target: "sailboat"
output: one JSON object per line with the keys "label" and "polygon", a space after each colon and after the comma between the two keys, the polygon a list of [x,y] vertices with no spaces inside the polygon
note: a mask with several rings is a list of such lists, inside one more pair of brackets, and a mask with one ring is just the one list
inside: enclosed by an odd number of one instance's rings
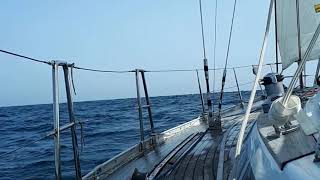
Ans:
{"label": "sailboat", "polygon": [[[320,60],[320,41],[318,37],[320,32],[320,1],[314,0],[271,0],[264,39],[256,72],[256,77],[248,103],[217,112],[210,112],[211,104],[209,96],[206,96],[208,108],[206,112],[197,118],[188,122],[158,134],[154,134],[133,147],[95,168],[82,179],[219,179],[320,179],[320,141],[319,137],[320,123],[320,95],[317,88],[320,84],[319,79],[319,62],[315,75],[314,86],[310,87],[304,86],[302,73],[307,60]],[[298,63],[298,67],[288,87],[284,88],[282,74],[270,73],[262,78],[261,71],[265,54],[273,10],[275,15],[276,39],[276,49],[280,51],[280,55],[283,71],[294,63]],[[259,84],[265,85],[266,98],[257,97],[255,93]],[[298,80],[300,80],[300,87],[294,88]],[[205,57],[204,70],[208,69]]]}
{"label": "sailboat", "polygon": [[[153,122],[151,101],[149,97],[145,74],[146,70],[138,69],[128,72],[135,73],[136,81],[138,112],[140,127],[140,142],[105,162],[99,165],[83,176],[81,170],[75,125],[80,124],[76,120],[73,108],[72,93],[72,69],[101,72],[105,73],[109,71],[79,67],[72,63],[57,61],[45,61],[2,50],[0,52],[52,66],[53,108],[54,130],[45,136],[54,136],[55,146],[55,179],[61,179],[61,161],[60,132],[67,129],[71,129],[72,142],[75,172],[75,179],[93,180],[100,179],[124,180],[181,179],[221,180],[228,179],[320,179],[320,95],[319,91],[320,81],[319,75],[320,65],[320,0],[270,0],[265,32],[258,65],[253,67],[255,78],[250,97],[249,102],[242,101],[238,83],[238,91],[241,103],[230,108],[222,109],[222,103],[232,28],[231,24],[229,42],[223,76],[218,108],[214,111],[209,83],[209,68],[205,50],[201,0],[200,7],[203,47],[203,59],[207,93],[202,93],[199,77],[198,82],[202,106],[202,113],[199,117],[160,133],[156,132]],[[275,14],[276,44],[276,59],[277,73],[269,73],[262,77],[262,73],[272,18]],[[70,123],[60,127],[59,114],[59,81],[58,74],[61,67],[63,68],[67,99],[67,104]],[[306,88],[303,72],[308,60],[317,60],[318,64],[315,73],[313,86]],[[283,84],[285,70],[295,63],[299,64],[288,86]],[[145,136],[145,130],[143,116],[143,108],[147,108],[150,132],[149,136]],[[263,96],[256,96],[257,88],[260,84],[265,87]],[[142,101],[140,82],[142,80],[145,101]],[[233,12],[232,25],[235,14],[236,4],[235,0]],[[282,64],[282,72],[278,71],[278,64]],[[19,148],[10,152],[14,152],[23,148]],[[300,85],[296,87],[298,80]]]}

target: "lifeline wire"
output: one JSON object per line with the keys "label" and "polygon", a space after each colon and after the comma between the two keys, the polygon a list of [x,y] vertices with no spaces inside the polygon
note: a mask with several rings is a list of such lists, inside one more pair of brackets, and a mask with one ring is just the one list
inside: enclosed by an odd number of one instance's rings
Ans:
{"label": "lifeline wire", "polygon": [[[78,66],[75,66],[74,63],[70,64],[67,65],[73,69],[77,69],[80,70],[96,72],[107,73],[129,73],[134,72],[136,71],[130,70],[124,70],[120,71],[114,70],[107,70],[90,68],[86,68]],[[7,51],[3,50],[0,49],[0,52],[3,53],[30,60],[36,62],[42,63],[50,65],[53,64],[49,61],[46,61],[33,58],[23,55]],[[204,70],[202,69],[165,69],[163,70],[145,70],[145,72],[191,72],[199,70]],[[233,69],[233,68],[237,69],[251,67],[257,65],[246,65],[242,66],[228,67],[225,69]],[[226,68],[214,68],[212,69],[207,69],[210,71],[223,70]],[[275,63],[267,63],[269,64],[264,64],[263,66],[275,65]]]}
{"label": "lifeline wire", "polygon": [[105,70],[98,69],[86,68],[75,66],[74,65],[74,69],[83,70],[95,72],[110,73],[125,73],[134,72],[132,71],[119,71]]}
{"label": "lifeline wire", "polygon": [[45,61],[33,58],[18,54],[3,50],[0,49],[0,52],[11,55],[22,58],[30,60],[35,62],[44,63],[50,65],[51,65],[51,62],[47,61]]}

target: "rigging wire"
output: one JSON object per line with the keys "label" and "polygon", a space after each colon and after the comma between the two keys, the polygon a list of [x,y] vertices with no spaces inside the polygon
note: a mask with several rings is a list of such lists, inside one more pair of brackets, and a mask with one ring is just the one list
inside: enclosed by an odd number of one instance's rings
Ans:
{"label": "rigging wire", "polygon": [[[215,22],[214,25],[214,47],[213,51],[214,49],[213,64],[215,70],[216,68],[216,52],[217,36],[217,12],[218,0],[215,0],[215,7],[214,22]],[[213,100],[215,95],[214,92],[215,94],[215,83],[216,77],[216,73],[214,70],[213,75]],[[214,110],[214,104],[212,105],[213,107]]]}
{"label": "rigging wire", "polygon": [[224,87],[226,78],[227,68],[229,56],[230,47],[231,43],[232,34],[233,30],[234,20],[236,10],[237,0],[234,0],[234,4],[232,17],[230,30],[229,34],[229,38],[228,43],[226,56],[224,69],[223,74],[222,80],[222,84],[220,93],[219,106],[218,105],[219,112],[218,116],[220,116],[221,111],[222,107],[222,102]]}
{"label": "rigging wire", "polygon": [[212,104],[210,92],[209,79],[208,62],[207,58],[206,57],[205,39],[204,30],[203,19],[202,4],[202,0],[199,0],[200,14],[202,38],[203,48],[203,54],[204,70],[206,86],[207,91],[206,96],[207,103],[208,109],[209,117],[212,117],[212,113],[213,109],[212,108]]}
{"label": "rigging wire", "polygon": [[233,29],[235,14],[236,10],[237,0],[234,0],[233,14],[232,17],[230,30],[229,34],[229,38],[228,42],[227,51],[225,63],[225,69],[226,69],[228,64],[229,54],[231,42],[232,37]]}
{"label": "rigging wire", "polygon": [[202,0],[199,0],[200,14],[201,27],[202,37],[203,54],[203,58],[206,59],[207,59],[206,56],[206,52],[205,41],[204,28],[203,23],[203,19],[202,4]]}

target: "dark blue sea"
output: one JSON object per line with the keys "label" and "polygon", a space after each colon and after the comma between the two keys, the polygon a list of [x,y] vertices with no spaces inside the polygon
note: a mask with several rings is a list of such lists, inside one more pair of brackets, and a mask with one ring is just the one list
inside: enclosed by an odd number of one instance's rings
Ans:
{"label": "dark blue sea", "polygon": [[[0,107],[0,169],[1,175],[0,179],[54,179],[54,144],[53,137],[49,137],[31,145],[27,144],[44,136],[49,132],[53,130],[52,104],[44,104],[42,105],[32,105],[22,106]],[[136,99],[131,98],[129,99],[105,100],[98,101],[76,102],[74,104],[75,115],[78,121],[86,121],[83,125],[83,133],[84,143],[83,148],[80,154],[82,175],[86,174],[96,166],[104,162],[135,144],[139,142],[139,125]],[[152,97],[151,102],[156,132],[160,132],[176,126],[197,117],[201,112],[201,103],[199,95],[178,95],[176,96],[170,96]],[[73,179],[74,173],[72,147],[70,130],[66,130],[61,135],[61,153],[63,179]],[[223,103],[225,108],[239,103],[238,93],[225,93]],[[61,104],[60,109],[61,125],[68,123],[68,117],[66,104]],[[147,116],[147,112],[145,109],[144,114],[144,126],[146,130],[146,136],[150,131]],[[2,154],[22,146],[25,148],[4,156]],[[78,142],[80,147],[80,127],[78,124],[77,131]],[[244,99],[248,98],[250,92],[243,92]]]}

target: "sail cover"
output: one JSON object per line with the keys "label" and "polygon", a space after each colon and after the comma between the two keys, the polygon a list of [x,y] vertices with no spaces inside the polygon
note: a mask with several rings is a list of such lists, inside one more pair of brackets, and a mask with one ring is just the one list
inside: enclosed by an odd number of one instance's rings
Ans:
{"label": "sail cover", "polygon": [[[278,47],[279,47],[282,64],[283,69],[285,69],[291,65],[295,61],[299,60],[299,48],[298,37],[297,14],[297,10],[296,1],[298,1],[299,7],[298,5],[300,24],[300,36],[301,58],[302,58],[307,49],[308,46],[320,21],[320,0],[276,0],[277,20]],[[318,59],[320,56],[320,39],[318,39],[308,59],[309,60]]]}

